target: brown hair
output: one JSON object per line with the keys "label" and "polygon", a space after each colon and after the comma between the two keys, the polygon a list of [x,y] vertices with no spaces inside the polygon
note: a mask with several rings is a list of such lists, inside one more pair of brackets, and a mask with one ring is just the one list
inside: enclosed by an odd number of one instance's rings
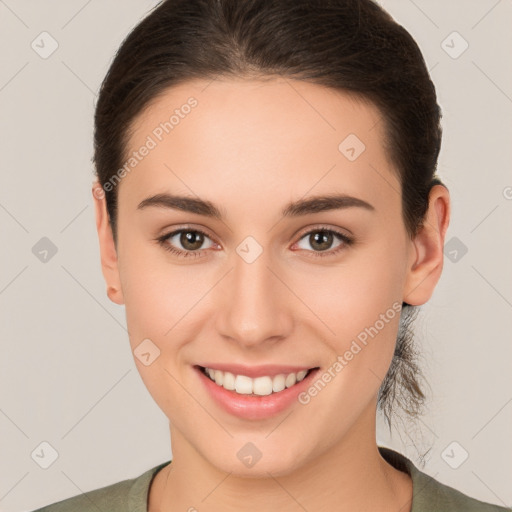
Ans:
{"label": "brown hair", "polygon": [[[133,121],[154,99],[168,88],[194,78],[211,79],[218,77],[264,77],[281,76],[315,83],[353,94],[376,105],[382,115],[385,137],[384,144],[401,183],[403,220],[409,236],[414,237],[422,225],[427,208],[430,189],[435,184],[442,184],[435,174],[441,142],[441,110],[437,103],[436,93],[420,50],[411,35],[373,0],[165,0],[137,25],[122,43],[102,84],[95,112],[94,157],[98,179],[103,188],[123,164]],[[379,391],[378,404],[390,426],[396,403],[411,417],[417,417],[425,398],[420,385],[422,377],[418,364],[410,325],[418,309],[404,303],[393,361]],[[115,238],[116,234],[117,187],[104,187],[108,213]]]}

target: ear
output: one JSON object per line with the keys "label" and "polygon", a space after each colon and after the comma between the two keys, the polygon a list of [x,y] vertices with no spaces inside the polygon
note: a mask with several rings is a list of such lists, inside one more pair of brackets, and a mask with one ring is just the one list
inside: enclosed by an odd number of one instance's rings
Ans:
{"label": "ear", "polygon": [[119,274],[117,252],[113,237],[110,221],[106,206],[105,192],[99,183],[95,182],[92,188],[92,193],[95,207],[96,225],[99,241],[102,271],[107,287],[107,294],[110,300],[115,303],[120,305],[124,304],[120,278]]}
{"label": "ear", "polygon": [[411,242],[413,246],[408,271],[404,288],[404,296],[403,301],[411,305],[422,305],[429,300],[442,273],[444,258],[444,245],[445,235],[449,224],[451,210],[449,192],[444,185],[433,185],[429,195],[429,205],[424,222],[417,235]]}

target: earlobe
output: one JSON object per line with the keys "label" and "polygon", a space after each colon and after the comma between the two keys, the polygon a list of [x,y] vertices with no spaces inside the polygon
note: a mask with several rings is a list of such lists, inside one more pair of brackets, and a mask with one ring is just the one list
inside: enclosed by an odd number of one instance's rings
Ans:
{"label": "earlobe", "polygon": [[106,206],[106,200],[104,191],[99,183],[95,182],[92,188],[93,199],[95,207],[96,225],[99,242],[102,272],[107,286],[107,295],[112,302],[120,305],[124,304],[118,265],[117,250],[115,245],[109,217]]}
{"label": "earlobe", "polygon": [[426,303],[432,295],[441,275],[444,261],[444,241],[450,218],[450,199],[448,189],[442,185],[435,185],[431,190],[429,196],[429,207],[423,224],[415,238],[410,242],[413,244],[407,277],[404,289],[404,302],[413,305],[421,305]]}

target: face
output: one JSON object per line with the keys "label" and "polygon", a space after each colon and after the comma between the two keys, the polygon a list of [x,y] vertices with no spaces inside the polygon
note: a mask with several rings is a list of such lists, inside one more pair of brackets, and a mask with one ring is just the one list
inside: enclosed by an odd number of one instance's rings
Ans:
{"label": "face", "polygon": [[[116,259],[111,266],[120,288],[114,300],[125,305],[131,347],[145,385],[170,422],[174,457],[189,453],[223,471],[249,476],[282,475],[305,466],[313,459],[350,443],[375,440],[375,407],[378,390],[392,360],[402,302],[414,284],[411,269],[418,252],[405,230],[401,208],[400,183],[383,147],[383,126],[378,109],[342,93],[310,83],[282,80],[227,80],[187,82],[160,95],[135,121],[127,153],[134,158],[118,187],[118,238]],[[203,367],[211,368],[214,382],[201,371]]]}

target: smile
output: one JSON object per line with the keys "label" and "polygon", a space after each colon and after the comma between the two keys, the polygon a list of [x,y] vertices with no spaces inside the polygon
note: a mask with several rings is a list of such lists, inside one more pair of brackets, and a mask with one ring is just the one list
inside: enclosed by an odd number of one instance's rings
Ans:
{"label": "smile", "polygon": [[238,394],[242,395],[265,396],[281,392],[285,389],[290,388],[305,379],[308,374],[312,369],[289,373],[283,373],[273,376],[266,375],[254,378],[244,375],[236,375],[230,372],[226,372],[216,369],[200,367],[201,371],[211,380],[221,387],[229,391],[233,391]]}

